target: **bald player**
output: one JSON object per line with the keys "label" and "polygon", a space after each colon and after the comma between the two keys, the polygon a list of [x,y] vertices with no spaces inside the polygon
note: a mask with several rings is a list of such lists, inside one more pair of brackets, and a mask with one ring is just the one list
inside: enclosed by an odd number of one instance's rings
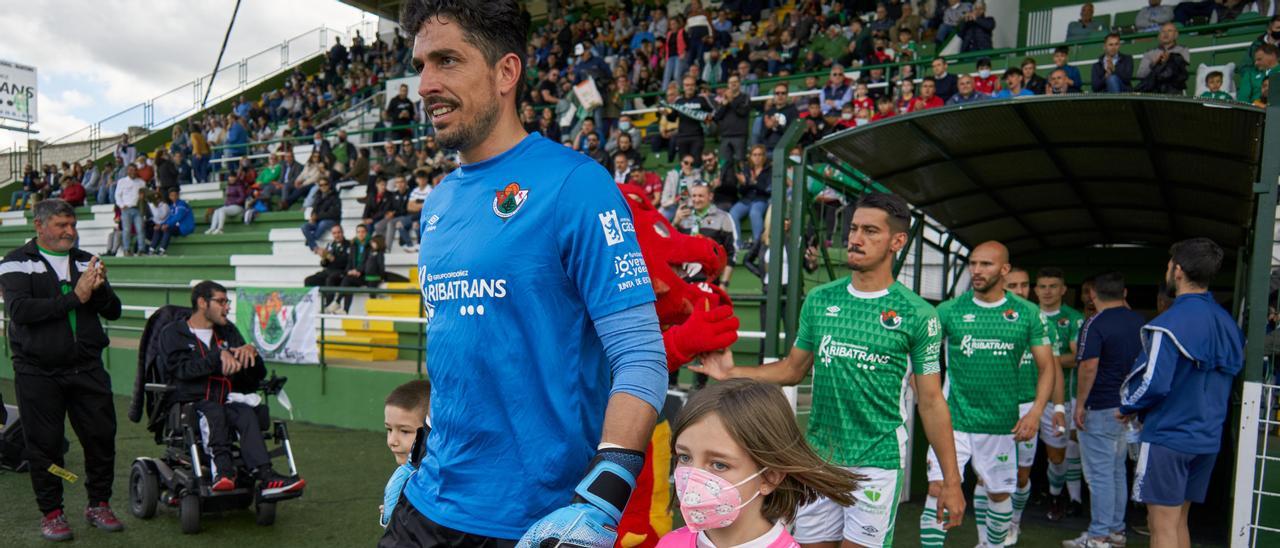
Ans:
{"label": "bald player", "polygon": [[[946,363],[946,392],[953,419],[956,465],[962,473],[970,461],[989,498],[985,530],[980,532],[982,545],[1004,546],[1013,512],[1011,497],[1017,482],[1016,442],[1028,440],[1037,434],[1039,419],[1051,397],[1055,382],[1055,363],[1046,328],[1036,305],[1005,290],[1004,278],[1011,270],[1007,248],[998,242],[987,242],[975,247],[968,258],[972,289],[938,306]],[[921,522],[921,545],[928,547],[942,547],[946,534],[935,519],[926,519],[930,503],[942,487],[941,461],[931,446],[926,460],[930,494]],[[1026,352],[1032,353],[1038,370],[1036,396],[1028,413],[1019,415],[1018,372],[1021,359]]]}

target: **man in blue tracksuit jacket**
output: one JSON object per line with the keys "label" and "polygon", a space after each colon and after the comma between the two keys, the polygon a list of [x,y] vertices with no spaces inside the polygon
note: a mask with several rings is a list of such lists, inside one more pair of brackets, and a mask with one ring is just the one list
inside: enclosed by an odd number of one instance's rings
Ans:
{"label": "man in blue tracksuit jacket", "polygon": [[1131,421],[1136,417],[1142,423],[1141,448],[1133,490],[1134,501],[1148,504],[1152,546],[1189,546],[1187,519],[1190,502],[1203,503],[1221,440],[1233,380],[1244,365],[1244,336],[1227,311],[1217,304],[1207,288],[1220,268],[1223,252],[1217,244],[1207,238],[1196,238],[1173,244],[1166,277],[1167,285],[1176,297],[1173,306],[1142,328],[1143,353],[1122,385],[1122,420]]}

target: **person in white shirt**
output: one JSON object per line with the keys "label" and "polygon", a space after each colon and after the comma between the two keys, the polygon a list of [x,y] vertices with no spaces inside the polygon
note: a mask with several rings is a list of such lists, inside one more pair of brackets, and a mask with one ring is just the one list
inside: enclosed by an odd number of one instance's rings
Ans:
{"label": "person in white shirt", "polygon": [[[137,253],[141,253],[145,245],[143,234],[144,221],[142,213],[138,206],[142,200],[141,193],[145,188],[145,183],[138,175],[138,169],[133,163],[127,166],[126,176],[117,181],[114,196],[115,203],[121,210],[121,227],[123,242],[123,249],[125,256],[132,256],[135,248]],[[137,239],[136,248],[130,245],[131,235]]]}

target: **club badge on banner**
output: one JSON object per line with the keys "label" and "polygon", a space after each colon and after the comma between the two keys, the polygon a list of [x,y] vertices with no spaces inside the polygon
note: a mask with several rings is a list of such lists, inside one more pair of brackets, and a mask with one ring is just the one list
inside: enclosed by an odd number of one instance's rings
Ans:
{"label": "club badge on banner", "polygon": [[303,364],[318,363],[316,315],[320,313],[320,300],[318,288],[267,288],[241,287],[236,290],[236,310],[237,326],[246,340],[252,343],[265,360],[288,363]]}

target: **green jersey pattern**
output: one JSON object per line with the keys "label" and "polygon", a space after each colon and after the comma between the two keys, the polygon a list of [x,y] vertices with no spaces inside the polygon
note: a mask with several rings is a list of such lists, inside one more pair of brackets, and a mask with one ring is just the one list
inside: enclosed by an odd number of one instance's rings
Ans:
{"label": "green jersey pattern", "polygon": [[905,422],[909,412],[907,396],[910,374],[923,375],[939,373],[941,329],[936,312],[928,303],[897,281],[885,291],[869,294],[856,292],[847,277],[820,286],[807,295],[801,313],[795,347],[814,353],[812,406],[807,433],[808,441],[821,456],[840,466],[867,466],[896,470],[904,466],[907,436]]}
{"label": "green jersey pattern", "polygon": [[[1049,330],[1055,356],[1064,355],[1070,355],[1074,361],[1075,356],[1070,347],[1071,342],[1078,342],[1079,335],[1084,321],[1083,314],[1069,306],[1061,305],[1059,311],[1053,314],[1046,314],[1046,319]],[[1063,368],[1064,388],[1064,400],[1069,401],[1075,399],[1077,392],[1077,368]]]}
{"label": "green jersey pattern", "polygon": [[[1019,403],[1026,403],[1035,401],[1036,395],[1039,371],[1031,352],[1027,351],[1023,355],[1018,367]],[[1058,331],[1050,328],[1045,331],[1050,340],[1050,346],[1054,347]],[[1041,320],[1048,325],[1049,319],[1041,312]]]}
{"label": "green jersey pattern", "polygon": [[942,324],[947,368],[946,390],[954,429],[961,432],[980,434],[1008,434],[1017,421],[1020,396],[1019,366],[1023,356],[1032,346],[1049,345],[1047,328],[1036,305],[1007,292],[1002,302],[978,304],[971,290],[938,306],[938,314]]}

